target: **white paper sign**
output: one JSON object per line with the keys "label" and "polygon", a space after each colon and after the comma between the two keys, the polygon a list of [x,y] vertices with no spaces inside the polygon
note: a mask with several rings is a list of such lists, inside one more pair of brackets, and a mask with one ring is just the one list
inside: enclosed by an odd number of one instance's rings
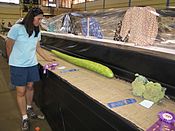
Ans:
{"label": "white paper sign", "polygon": [[146,108],[150,108],[154,103],[154,102],[148,100],[144,100],[138,104],[140,104],[140,105]]}

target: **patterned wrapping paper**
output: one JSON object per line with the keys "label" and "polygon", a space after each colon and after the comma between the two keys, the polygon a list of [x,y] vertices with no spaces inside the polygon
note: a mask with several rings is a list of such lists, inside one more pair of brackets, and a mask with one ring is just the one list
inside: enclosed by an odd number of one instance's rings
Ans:
{"label": "patterned wrapping paper", "polygon": [[[103,35],[101,31],[100,26],[96,19],[93,17],[89,17],[89,34],[91,36],[95,36],[97,38],[102,39],[103,37]],[[81,22],[82,24],[82,33],[85,37],[86,36],[88,35],[87,29],[88,25],[87,27],[88,23],[87,24],[88,20],[87,21],[88,18],[82,18]]]}
{"label": "patterned wrapping paper", "polygon": [[154,8],[150,7],[132,7],[134,8],[129,8],[126,13],[122,22],[122,25],[120,34],[124,39],[127,35],[129,31],[129,42],[132,42],[137,44],[138,45],[152,45],[154,42],[156,38],[158,31],[158,23],[155,14],[151,13],[151,11],[156,12],[156,11]]}

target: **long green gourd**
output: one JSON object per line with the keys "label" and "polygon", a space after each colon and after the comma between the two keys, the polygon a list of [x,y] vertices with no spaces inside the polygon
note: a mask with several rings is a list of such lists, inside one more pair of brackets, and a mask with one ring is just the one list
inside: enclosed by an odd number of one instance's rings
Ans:
{"label": "long green gourd", "polygon": [[78,66],[83,67],[92,71],[96,72],[105,76],[109,78],[113,78],[114,76],[113,72],[107,67],[103,65],[89,60],[78,58],[71,56],[68,55],[55,50],[51,50],[51,52],[60,58],[61,58],[67,61],[68,62],[69,62]]}

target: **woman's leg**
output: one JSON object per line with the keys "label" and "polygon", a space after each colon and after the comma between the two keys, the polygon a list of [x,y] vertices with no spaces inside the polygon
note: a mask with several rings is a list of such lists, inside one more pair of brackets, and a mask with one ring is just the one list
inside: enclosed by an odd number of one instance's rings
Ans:
{"label": "woman's leg", "polygon": [[27,113],[30,118],[36,119],[37,117],[37,116],[34,112],[32,107],[33,97],[34,91],[33,86],[33,82],[28,82],[26,88],[26,93],[27,107]]}
{"label": "woman's leg", "polygon": [[30,127],[30,122],[29,124],[26,108],[26,95],[25,97],[26,91],[26,87],[24,86],[18,86],[16,87],[17,95],[17,101],[20,111],[20,112],[22,116],[22,120],[21,127],[22,131],[27,131]]}
{"label": "woman's leg", "polygon": [[26,95],[26,90],[25,86],[18,86],[16,87],[17,95],[17,101],[20,111],[20,112],[22,116],[27,114],[26,111],[26,98],[25,93]]}
{"label": "woman's leg", "polygon": [[27,105],[31,106],[33,101],[33,97],[34,91],[33,86],[33,82],[28,82],[26,88],[26,97]]}

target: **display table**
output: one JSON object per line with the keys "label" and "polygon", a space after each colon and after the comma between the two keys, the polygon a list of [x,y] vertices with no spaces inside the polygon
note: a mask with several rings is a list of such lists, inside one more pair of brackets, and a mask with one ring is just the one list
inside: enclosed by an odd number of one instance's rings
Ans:
{"label": "display table", "polygon": [[[42,66],[48,63],[38,56],[38,60],[40,64],[40,73],[42,78],[40,82],[35,84],[36,88],[35,100],[39,107],[40,106],[44,113],[50,125],[54,131],[62,130],[79,131],[117,131],[115,130],[124,131],[145,130],[155,123],[158,119],[157,113],[163,110],[167,110],[175,113],[175,104],[172,100],[164,99],[161,103],[153,105],[150,109],[140,106],[139,103],[144,99],[137,97],[133,97],[131,90],[131,84],[125,81],[116,78],[110,79],[93,72],[76,66],[64,61],[64,60],[55,57],[57,63],[59,63],[59,67],[64,66],[68,69],[79,69],[78,71],[72,72],[61,73],[61,71],[58,67],[54,70],[47,71],[47,74],[43,74]],[[136,103],[115,108],[109,109],[106,105],[107,103],[122,100],[129,98],[134,98],[138,101]],[[45,51],[50,55],[52,55],[49,51]]]}
{"label": "display table", "polygon": [[125,43],[117,41],[110,40],[104,39],[99,39],[91,37],[75,36],[77,35],[45,32],[42,32],[42,45],[50,49],[54,49],[65,53],[71,55],[87,59],[101,63],[109,67],[113,71],[116,76],[128,81],[133,81],[136,73],[138,73],[146,77],[151,81],[159,82],[162,86],[167,88],[166,92],[168,96],[175,99],[175,79],[174,81],[175,75],[175,50],[173,49],[164,48],[153,46],[136,46],[132,43]]}

